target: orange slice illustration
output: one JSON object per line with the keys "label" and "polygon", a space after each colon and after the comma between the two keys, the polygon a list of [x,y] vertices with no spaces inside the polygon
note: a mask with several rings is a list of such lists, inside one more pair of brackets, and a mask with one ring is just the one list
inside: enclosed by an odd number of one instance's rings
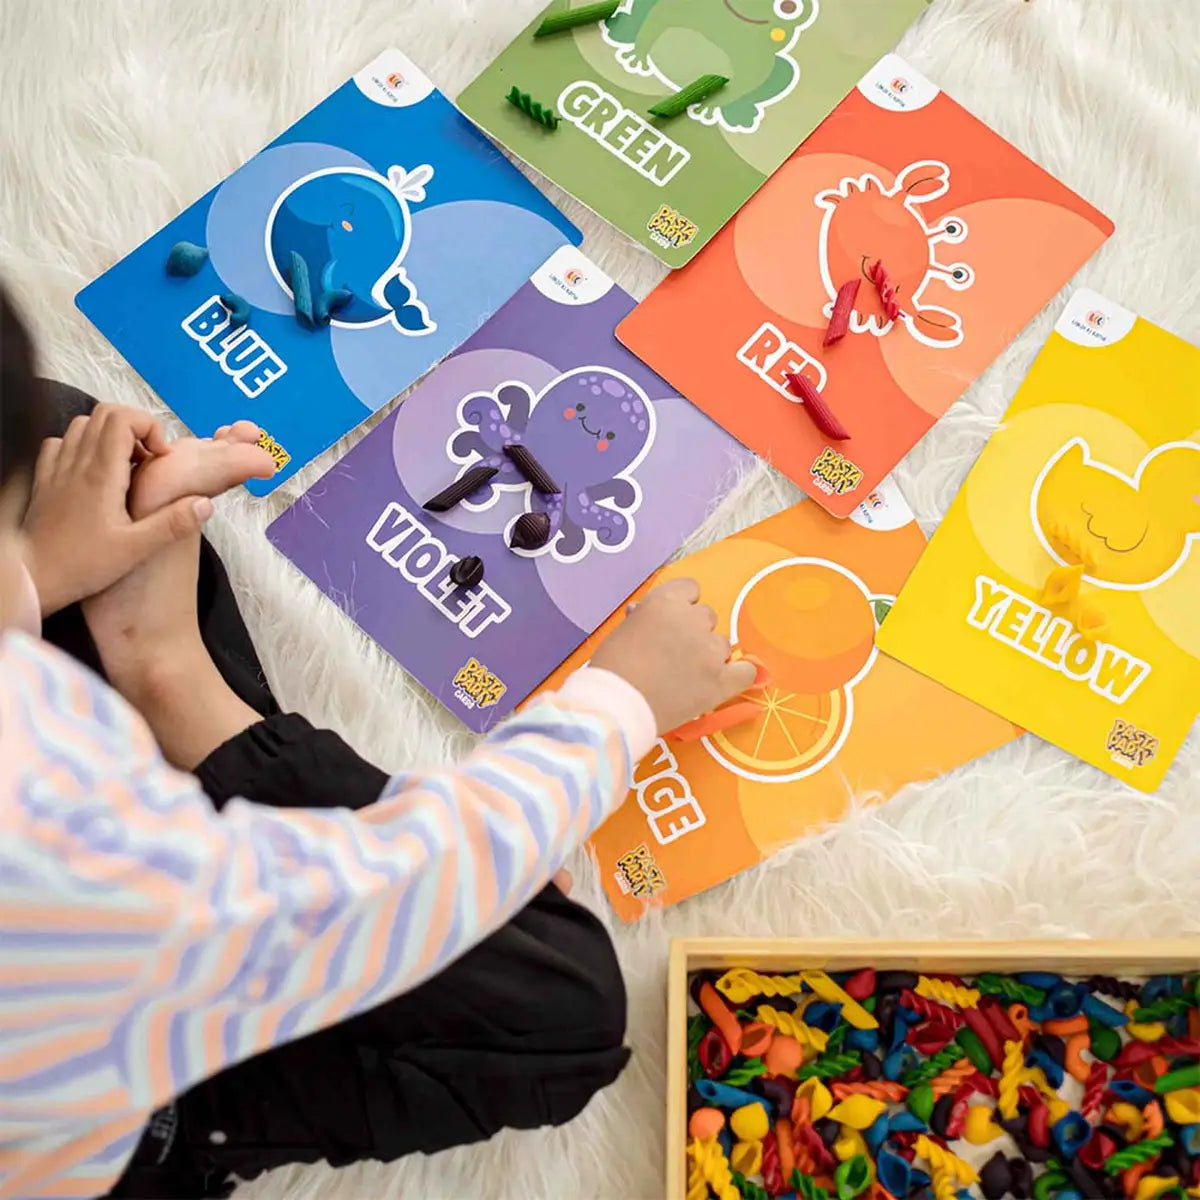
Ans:
{"label": "orange slice illustration", "polygon": [[791,775],[819,762],[835,744],[843,729],[847,713],[846,698],[841,690],[816,695],[795,693],[774,685],[746,698],[760,710],[753,719],[710,736],[709,741],[714,751],[730,764],[754,775],[766,779]]}
{"label": "orange slice illustration", "polygon": [[757,708],[752,720],[710,735],[711,751],[737,772],[766,780],[784,779],[819,766],[836,751],[851,715],[849,688],[872,662],[877,615],[865,586],[841,566],[818,559],[796,559],[773,565],[750,580],[736,603],[732,624],[737,650],[762,662],[771,678],[769,686],[746,695],[744,702]]}

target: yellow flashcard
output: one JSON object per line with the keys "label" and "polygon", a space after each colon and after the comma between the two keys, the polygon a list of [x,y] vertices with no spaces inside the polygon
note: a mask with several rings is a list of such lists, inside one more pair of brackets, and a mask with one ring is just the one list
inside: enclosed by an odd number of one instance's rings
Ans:
{"label": "yellow flashcard", "polygon": [[1150,792],[1159,784],[1200,708],[1200,551],[1192,547],[1200,532],[1200,350],[1088,290],[1073,298],[877,636],[879,649],[1139,789]]}

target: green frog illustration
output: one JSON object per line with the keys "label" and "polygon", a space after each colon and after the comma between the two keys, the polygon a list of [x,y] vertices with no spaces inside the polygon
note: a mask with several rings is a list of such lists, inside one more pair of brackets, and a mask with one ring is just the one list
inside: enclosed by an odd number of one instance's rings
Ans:
{"label": "green frog illustration", "polygon": [[730,81],[722,90],[688,111],[695,119],[733,133],[755,133],[761,122],[764,109],[790,93],[799,79],[799,69],[789,54],[800,34],[817,20],[820,0],[627,0],[626,9],[609,18],[603,25],[605,41],[618,48],[617,60],[631,74],[653,76],[675,92],[707,73],[726,75]]}

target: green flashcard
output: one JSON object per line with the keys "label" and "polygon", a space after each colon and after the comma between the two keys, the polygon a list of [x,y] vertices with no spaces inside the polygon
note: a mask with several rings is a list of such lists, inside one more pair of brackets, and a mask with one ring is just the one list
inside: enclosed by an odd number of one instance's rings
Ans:
{"label": "green flashcard", "polygon": [[[684,266],[748,200],[926,8],[929,0],[623,0],[614,16],[538,39],[534,34],[548,13],[587,7],[593,0],[554,0],[458,98],[459,108],[492,137],[672,267]],[[712,73],[729,81],[719,90],[675,117],[653,117],[650,107]],[[556,129],[547,129],[507,100],[514,87],[559,117]]]}

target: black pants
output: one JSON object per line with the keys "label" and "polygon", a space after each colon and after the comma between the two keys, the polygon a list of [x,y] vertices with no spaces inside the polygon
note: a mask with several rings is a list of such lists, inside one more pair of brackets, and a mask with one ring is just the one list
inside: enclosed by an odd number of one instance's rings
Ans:
{"label": "black pants", "polygon": [[[113,1197],[201,1197],[229,1195],[234,1174],[244,1180],[281,1165],[327,1160],[334,1166],[436,1150],[486,1139],[502,1128],[527,1128],[564,1123],[579,1113],[597,1091],[616,1079],[629,1057],[623,1043],[626,1013],[624,985],[610,940],[598,920],[551,885],[511,922],[424,985],[374,1010],[235,1066],[193,1088],[154,1117]],[[234,795],[277,807],[362,807],[376,800],[387,778],[331,732],[315,730],[300,716],[280,713],[270,693],[224,569],[214,550],[202,543],[199,602],[203,638],[231,688],[265,719],[213,752],[195,772],[218,809]],[[100,662],[77,607],[48,620],[44,636],[99,672]],[[54,388],[60,409],[67,416],[90,409],[91,399],[71,389]]]}

